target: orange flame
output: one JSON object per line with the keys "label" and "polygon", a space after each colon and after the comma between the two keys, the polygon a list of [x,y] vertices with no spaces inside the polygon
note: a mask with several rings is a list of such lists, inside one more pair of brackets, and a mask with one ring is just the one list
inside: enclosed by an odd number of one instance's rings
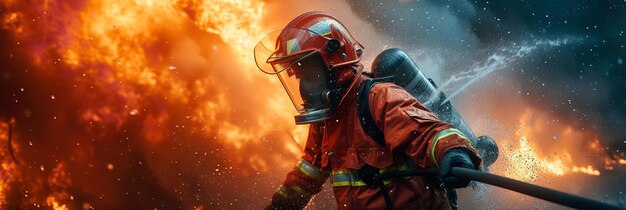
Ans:
{"label": "orange flame", "polygon": [[55,210],[68,210],[68,209],[65,204],[60,204],[60,203],[56,201],[55,197],[51,196],[50,196],[46,198],[46,204],[51,207]]}
{"label": "orange flame", "polygon": [[588,165],[587,167],[575,167],[571,170],[574,172],[579,172],[590,175],[599,176],[600,174],[600,172],[592,167],[593,166]]}
{"label": "orange flame", "polygon": [[[9,189],[9,185],[17,179],[19,175],[16,169],[16,164],[11,160],[9,152],[7,147],[0,147],[0,206],[7,204],[6,197],[7,197],[7,193]],[[8,131],[9,127],[8,123],[0,122],[0,145],[7,145],[8,135]],[[11,144],[15,149],[16,144]]]}
{"label": "orange flame", "polygon": [[[217,145],[234,156],[227,165],[215,168],[236,168],[244,176],[270,170],[277,166],[284,171],[301,153],[300,145],[305,139],[308,128],[293,125],[294,109],[276,79],[260,73],[254,64],[252,48],[264,33],[262,20],[265,3],[259,0],[224,0],[212,1],[190,0],[167,0],[163,1],[141,0],[129,1],[107,0],[79,2],[45,1],[38,5],[17,1],[5,1],[0,4],[3,8],[0,27],[11,34],[36,69],[33,74],[45,78],[60,75],[64,82],[74,85],[61,93],[53,93],[46,97],[54,103],[76,104],[78,111],[51,117],[51,119],[83,123],[82,129],[96,137],[97,141],[111,141],[103,138],[112,133],[126,132],[129,123],[138,123],[142,144],[151,149],[170,143],[179,130],[199,136],[206,141],[202,146]],[[51,195],[30,196],[24,203],[37,203],[58,209],[70,208],[67,187],[38,186],[41,190],[34,193]],[[10,171],[17,170],[3,154],[0,160],[4,170],[0,174],[0,205],[10,182],[14,182]],[[73,182],[66,173],[69,168],[62,163],[58,165],[36,165],[39,170],[50,177],[62,177],[68,184]],[[281,146],[276,154],[249,154],[250,150],[261,150],[268,141]],[[96,158],[92,152],[77,150],[70,154],[80,157],[91,166]],[[45,175],[34,175],[25,182],[44,179]],[[238,95],[234,94],[253,92],[256,94]],[[59,181],[48,178],[47,183]],[[45,39],[39,38],[45,33]]]}
{"label": "orange flame", "polygon": [[[548,116],[536,111],[528,109],[521,117],[518,129],[516,133],[519,139],[518,145],[509,152],[506,152],[504,159],[509,166],[505,171],[505,175],[511,177],[527,181],[537,181],[538,177],[547,175],[558,176],[562,176],[572,173],[579,173],[596,176],[601,175],[600,171],[590,164],[583,166],[578,166],[581,162],[573,159],[570,153],[570,147],[575,147],[576,144],[584,144],[587,136],[581,132],[575,131],[569,126],[562,127],[551,125]],[[601,147],[599,139],[595,138],[589,145],[589,155],[601,151]],[[535,140],[531,142],[528,140],[529,136]]]}

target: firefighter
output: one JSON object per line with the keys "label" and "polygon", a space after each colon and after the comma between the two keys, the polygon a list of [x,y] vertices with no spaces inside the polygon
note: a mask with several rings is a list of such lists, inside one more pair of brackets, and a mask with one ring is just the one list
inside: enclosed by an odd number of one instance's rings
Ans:
{"label": "firefighter", "polygon": [[[473,145],[463,133],[442,121],[401,87],[389,82],[377,82],[363,73],[364,67],[360,62],[364,47],[352,37],[344,25],[331,15],[323,12],[308,12],[293,19],[284,29],[268,34],[255,48],[256,65],[265,73],[277,75],[298,112],[295,118],[297,124],[310,124],[308,137],[302,158],[288,174],[283,183],[272,197],[271,203],[266,209],[303,209],[312,196],[321,191],[323,183],[330,177],[338,209],[456,209],[456,195],[453,188],[467,187],[470,182],[448,175],[451,166],[478,169],[481,160]],[[438,167],[442,175],[437,177],[403,177],[386,180],[377,179],[381,174],[415,168],[426,168]]]}

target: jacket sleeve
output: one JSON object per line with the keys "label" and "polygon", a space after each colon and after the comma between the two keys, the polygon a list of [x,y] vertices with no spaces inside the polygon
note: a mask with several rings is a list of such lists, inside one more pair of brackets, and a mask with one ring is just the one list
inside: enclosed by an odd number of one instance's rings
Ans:
{"label": "jacket sleeve", "polygon": [[481,160],[471,141],[461,132],[449,124],[438,119],[435,114],[418,102],[415,98],[402,88],[392,83],[382,83],[374,86],[369,96],[370,109],[377,125],[383,132],[387,146],[395,153],[405,154],[421,167],[438,167],[440,161],[448,150],[456,148],[462,148],[468,151],[473,163],[477,168],[480,164]]}
{"label": "jacket sleeve", "polygon": [[329,177],[329,173],[321,170],[321,144],[322,136],[318,125],[314,124],[310,127],[308,137],[303,157],[289,173],[277,191],[272,197],[272,202],[266,209],[303,209],[308,203],[312,196],[320,192],[325,181]]}

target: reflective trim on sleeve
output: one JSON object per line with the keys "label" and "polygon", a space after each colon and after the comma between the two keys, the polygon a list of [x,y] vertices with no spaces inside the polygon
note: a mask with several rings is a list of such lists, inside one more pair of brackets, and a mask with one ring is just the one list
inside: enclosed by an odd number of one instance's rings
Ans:
{"label": "reflective trim on sleeve", "polygon": [[281,197],[286,198],[290,197],[289,196],[284,187],[285,186],[281,186],[278,191],[278,193]]}
{"label": "reflective trim on sleeve", "polygon": [[304,190],[304,189],[297,185],[291,185],[290,188],[298,193],[302,196],[306,196],[310,195],[310,193]]}
{"label": "reflective trim on sleeve", "polygon": [[322,177],[322,171],[307,161],[303,159],[298,162],[297,167],[300,171],[309,177],[313,179],[318,179]]}
{"label": "reflective trim on sleeve", "polygon": [[430,149],[431,158],[435,166],[439,166],[439,165],[436,159],[435,152],[435,148],[439,140],[442,139],[451,135],[455,135],[455,134],[464,139],[469,140],[462,132],[455,128],[448,128],[438,133],[432,142]]}
{"label": "reflective trim on sleeve", "polygon": [[283,185],[279,188],[278,193],[280,196],[286,199],[292,197],[297,197],[308,196],[312,195],[301,187],[297,185],[293,184],[287,184],[287,186]]}

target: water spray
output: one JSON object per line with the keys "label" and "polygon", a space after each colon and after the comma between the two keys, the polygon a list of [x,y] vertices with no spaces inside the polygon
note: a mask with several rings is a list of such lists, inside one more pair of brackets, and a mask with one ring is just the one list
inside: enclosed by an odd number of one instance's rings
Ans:
{"label": "water spray", "polygon": [[475,65],[468,70],[460,72],[452,76],[441,85],[438,91],[441,91],[450,87],[451,85],[460,83],[466,80],[460,87],[450,94],[448,96],[445,100],[441,102],[442,104],[449,101],[460,93],[466,90],[470,86],[481,79],[493,73],[507,68],[516,61],[529,55],[536,51],[537,49],[549,47],[556,47],[577,41],[580,39],[568,38],[560,38],[562,39],[526,41],[521,44],[514,43],[510,46],[502,47],[488,57],[485,62]]}

